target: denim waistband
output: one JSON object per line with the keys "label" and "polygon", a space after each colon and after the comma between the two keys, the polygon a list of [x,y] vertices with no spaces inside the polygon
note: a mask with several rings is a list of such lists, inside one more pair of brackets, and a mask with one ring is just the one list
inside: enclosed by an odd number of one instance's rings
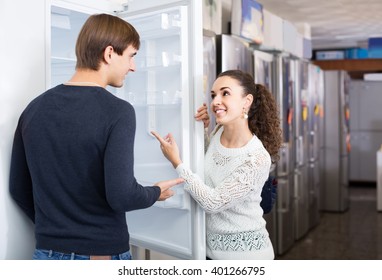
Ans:
{"label": "denim waistband", "polygon": [[[59,252],[51,250],[39,249],[35,249],[32,260],[90,260],[90,255],[85,255],[73,253],[67,253]],[[118,254],[115,254],[111,255],[111,260],[131,260],[132,258],[130,251],[129,251]]]}

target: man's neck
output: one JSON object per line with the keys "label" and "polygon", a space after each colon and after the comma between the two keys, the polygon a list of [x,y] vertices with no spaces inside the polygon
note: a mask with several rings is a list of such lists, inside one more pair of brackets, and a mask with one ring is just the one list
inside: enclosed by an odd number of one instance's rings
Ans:
{"label": "man's neck", "polygon": [[68,84],[73,84],[78,83],[79,85],[88,83],[89,85],[94,84],[92,85],[97,85],[102,87],[106,87],[108,83],[104,80],[100,71],[96,71],[87,69],[77,69],[73,76],[72,77],[68,82]]}

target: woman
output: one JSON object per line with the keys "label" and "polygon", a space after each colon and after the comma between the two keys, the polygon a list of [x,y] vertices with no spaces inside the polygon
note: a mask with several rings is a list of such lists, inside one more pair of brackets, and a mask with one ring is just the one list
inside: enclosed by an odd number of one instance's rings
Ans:
{"label": "woman", "polygon": [[[207,259],[274,259],[274,251],[267,231],[262,209],[260,205],[262,188],[269,175],[271,164],[278,159],[278,153],[281,143],[281,132],[279,116],[276,104],[272,95],[264,86],[255,84],[251,75],[238,70],[230,70],[220,74],[213,85],[211,93],[211,111],[215,114],[217,125],[213,132],[205,158],[205,183],[182,163],[177,145],[172,135],[168,134],[164,139],[155,132],[152,134],[159,140],[163,153],[186,183],[186,189],[207,213],[206,219],[207,233]],[[196,119],[203,119],[208,124],[205,108],[201,107]]]}

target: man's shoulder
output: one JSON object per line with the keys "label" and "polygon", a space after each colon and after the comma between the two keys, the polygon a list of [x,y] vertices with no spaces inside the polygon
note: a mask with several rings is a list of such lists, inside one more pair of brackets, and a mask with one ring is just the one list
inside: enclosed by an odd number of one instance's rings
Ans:
{"label": "man's shoulder", "polygon": [[119,114],[123,113],[124,114],[130,114],[135,113],[134,107],[128,102],[116,96],[111,93],[109,93],[105,95],[104,94],[103,98],[107,99],[108,106],[110,106],[110,111],[111,109],[114,113]]}

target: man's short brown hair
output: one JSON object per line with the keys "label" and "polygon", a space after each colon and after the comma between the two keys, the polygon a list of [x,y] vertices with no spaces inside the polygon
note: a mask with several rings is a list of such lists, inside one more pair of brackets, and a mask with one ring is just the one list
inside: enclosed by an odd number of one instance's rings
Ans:
{"label": "man's short brown hair", "polygon": [[99,70],[100,64],[103,59],[103,53],[108,46],[112,46],[114,50],[118,55],[122,55],[124,50],[131,45],[138,50],[140,46],[140,38],[138,33],[132,25],[122,19],[112,15],[104,14],[97,14],[89,17],[83,26],[78,36],[76,46],[76,52],[77,60],[76,69],[86,69]]}

